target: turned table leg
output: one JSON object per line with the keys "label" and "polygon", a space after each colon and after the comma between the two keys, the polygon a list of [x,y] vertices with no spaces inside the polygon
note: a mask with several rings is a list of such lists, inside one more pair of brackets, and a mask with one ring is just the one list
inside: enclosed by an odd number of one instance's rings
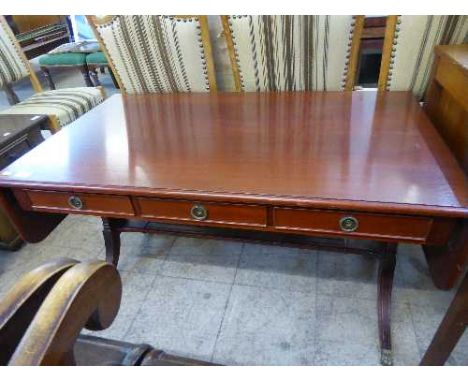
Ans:
{"label": "turned table leg", "polygon": [[104,218],[102,218],[103,224],[103,234],[105,243],[106,257],[106,262],[113,264],[116,268],[118,263],[120,254],[120,247],[121,243],[120,238],[120,231],[118,228],[122,226],[122,219]]}
{"label": "turned table leg", "polygon": [[378,319],[379,337],[381,352],[381,364],[385,366],[389,366],[393,365],[393,359],[391,339],[391,298],[394,272],[396,263],[396,253],[397,245],[388,243],[385,248],[384,252],[379,260],[378,291]]}

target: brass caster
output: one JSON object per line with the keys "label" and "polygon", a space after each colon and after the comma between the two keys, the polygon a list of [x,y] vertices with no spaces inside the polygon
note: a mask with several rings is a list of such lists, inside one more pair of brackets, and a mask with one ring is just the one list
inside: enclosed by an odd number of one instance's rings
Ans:
{"label": "brass caster", "polygon": [[393,357],[392,350],[390,349],[382,349],[381,352],[381,357],[380,361],[382,366],[393,366]]}

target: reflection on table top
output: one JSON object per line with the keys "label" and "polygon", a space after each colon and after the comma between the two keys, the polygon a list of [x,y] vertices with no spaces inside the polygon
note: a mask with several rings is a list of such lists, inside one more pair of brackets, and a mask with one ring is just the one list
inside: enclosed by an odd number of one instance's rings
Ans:
{"label": "reflection on table top", "polygon": [[120,192],[129,191],[145,191],[202,192],[218,195],[265,197],[299,200],[342,200],[396,204],[403,208],[406,204],[467,213],[466,177],[410,92],[298,92],[293,93],[240,93],[113,96],[1,172],[0,185],[13,185],[91,188]]}

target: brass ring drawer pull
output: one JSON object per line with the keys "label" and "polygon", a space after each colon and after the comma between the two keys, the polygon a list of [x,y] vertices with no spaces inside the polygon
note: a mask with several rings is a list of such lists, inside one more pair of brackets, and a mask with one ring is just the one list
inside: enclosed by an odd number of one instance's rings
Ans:
{"label": "brass ring drawer pull", "polygon": [[77,196],[70,196],[68,200],[68,204],[74,209],[82,209],[84,206],[84,204],[81,199]]}
{"label": "brass ring drawer pull", "polygon": [[208,216],[208,213],[206,208],[202,205],[197,204],[192,207],[190,211],[191,217],[196,220],[201,221],[205,220]]}
{"label": "brass ring drawer pull", "polygon": [[357,230],[359,226],[358,220],[355,218],[351,216],[347,216],[340,219],[339,224],[342,231],[347,232],[353,232]]}

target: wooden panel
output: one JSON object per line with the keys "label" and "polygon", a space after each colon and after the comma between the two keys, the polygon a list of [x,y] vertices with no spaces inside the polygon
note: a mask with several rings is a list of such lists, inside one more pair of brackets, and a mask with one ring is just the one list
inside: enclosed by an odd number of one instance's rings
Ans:
{"label": "wooden panel", "polygon": [[440,134],[447,144],[467,174],[468,172],[468,93],[466,90],[468,87],[468,44],[463,45],[439,46],[435,49],[436,56],[432,73],[431,80],[426,97],[425,109],[431,120]]}
{"label": "wooden panel", "polygon": [[442,87],[444,87],[460,104],[464,109],[468,109],[468,93],[467,89],[468,79],[468,72],[449,60],[445,57],[441,57],[437,67],[436,75],[436,79]]}
{"label": "wooden panel", "polygon": [[[274,208],[274,227],[279,230],[294,231],[314,232],[326,234],[345,235],[360,237],[383,239],[406,240],[414,242],[425,242],[431,227],[432,219],[426,218],[398,216],[389,216],[374,214],[368,214],[348,212],[297,209],[283,208]],[[358,228],[353,232],[345,232],[340,227],[340,219],[351,216],[358,220]]]}
{"label": "wooden panel", "polygon": [[[159,199],[147,198],[136,198],[136,203],[142,217],[149,218],[154,218],[163,220],[184,221],[190,221],[200,223],[215,223],[238,226],[261,227],[265,227],[267,219],[266,207],[257,206],[215,203],[199,203],[187,201],[180,201]],[[207,217],[202,221],[198,221],[191,216],[191,208],[195,205],[202,205],[207,211]]]}
{"label": "wooden panel", "polygon": [[60,23],[64,22],[65,16],[53,15],[13,15],[12,17],[15,24],[19,32],[21,33],[33,30],[40,27],[52,24]]}
{"label": "wooden panel", "polygon": [[[133,208],[130,199],[124,196],[104,195],[80,193],[51,192],[47,191],[25,190],[30,202],[30,208],[37,211],[56,211],[63,212],[100,214],[104,216],[134,216]],[[70,205],[69,200],[70,197],[78,197],[83,204],[82,208],[75,208]]]}

